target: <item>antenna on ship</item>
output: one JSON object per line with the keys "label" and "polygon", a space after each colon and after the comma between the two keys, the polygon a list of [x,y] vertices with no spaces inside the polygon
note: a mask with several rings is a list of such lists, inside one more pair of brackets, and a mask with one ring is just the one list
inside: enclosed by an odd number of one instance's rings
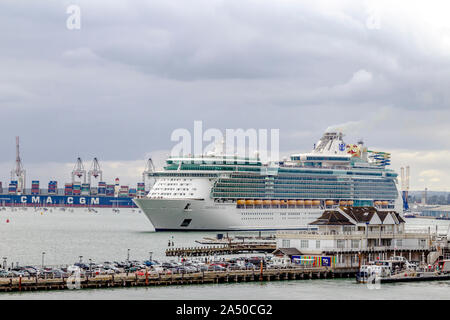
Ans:
{"label": "antenna on ship", "polygon": [[13,181],[17,181],[17,192],[22,192],[25,190],[26,180],[26,172],[23,168],[23,165],[20,157],[19,136],[16,136],[16,156],[15,167],[11,172],[11,180]]}
{"label": "antenna on ship", "polygon": [[91,179],[92,177],[96,178],[100,177],[100,181],[103,181],[102,175],[102,171],[101,169],[98,161],[97,158],[94,158],[92,163],[91,168],[88,172],[88,181],[90,185],[91,183]]}
{"label": "antenna on ship", "polygon": [[142,176],[144,185],[145,187],[146,180],[149,176],[149,174],[155,171],[155,167],[153,162],[151,158],[150,157],[147,161],[145,169]]}
{"label": "antenna on ship", "polygon": [[86,183],[86,171],[84,168],[82,161],[80,157],[78,157],[73,171],[72,172],[72,182],[75,182],[76,178],[74,177],[78,177],[80,180],[83,175],[83,183]]}

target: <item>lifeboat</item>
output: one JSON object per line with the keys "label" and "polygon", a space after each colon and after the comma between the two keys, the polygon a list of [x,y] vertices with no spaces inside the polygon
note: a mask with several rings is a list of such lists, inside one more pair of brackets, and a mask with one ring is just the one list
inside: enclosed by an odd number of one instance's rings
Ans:
{"label": "lifeboat", "polygon": [[332,200],[328,200],[324,203],[328,206],[330,206],[334,205],[334,201]]}
{"label": "lifeboat", "polygon": [[349,200],[351,201],[347,201],[347,205],[352,206],[353,206],[353,202],[354,204],[353,200]]}
{"label": "lifeboat", "polygon": [[272,201],[270,200],[264,200],[263,203],[265,205],[271,205]]}
{"label": "lifeboat", "polygon": [[305,202],[304,200],[297,200],[296,203],[297,205],[302,206],[306,203]]}
{"label": "lifeboat", "polygon": [[246,200],[245,203],[247,205],[254,205],[255,201],[254,203],[254,200]]}
{"label": "lifeboat", "polygon": [[287,201],[285,200],[280,200],[280,205],[284,205],[285,207],[287,205]]}
{"label": "lifeboat", "polygon": [[256,205],[262,205],[263,203],[263,201],[261,200],[255,200],[254,203]]}
{"label": "lifeboat", "polygon": [[245,200],[239,199],[241,200],[237,200],[237,205],[245,205]]}
{"label": "lifeboat", "polygon": [[272,200],[271,203],[273,205],[280,205],[280,200]]}
{"label": "lifeboat", "polygon": [[319,206],[320,204],[320,200],[313,200],[312,203],[313,206]]}
{"label": "lifeboat", "polygon": [[374,204],[376,206],[381,206],[382,205],[382,201],[375,201]]}
{"label": "lifeboat", "polygon": [[340,201],[340,205],[343,206],[347,206],[347,201],[342,201],[344,200]]}
{"label": "lifeboat", "polygon": [[311,206],[313,202],[311,201],[313,200],[305,200],[304,203],[306,206]]}
{"label": "lifeboat", "polygon": [[295,206],[297,202],[295,201],[297,200],[288,200],[288,205],[293,206]]}
{"label": "lifeboat", "polygon": [[387,201],[382,201],[382,205],[384,206],[388,206],[389,204],[389,202]]}

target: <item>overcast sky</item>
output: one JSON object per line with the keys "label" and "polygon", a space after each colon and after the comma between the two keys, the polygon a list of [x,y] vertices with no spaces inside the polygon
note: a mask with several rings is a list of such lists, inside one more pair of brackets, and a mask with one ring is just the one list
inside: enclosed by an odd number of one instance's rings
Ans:
{"label": "overcast sky", "polygon": [[[309,151],[328,127],[343,128],[348,143],[362,138],[370,148],[392,152],[393,169],[411,165],[411,189],[450,190],[450,25],[448,1],[393,1],[203,0],[120,1],[2,0],[0,4],[0,87],[1,129],[0,178],[5,183],[14,160],[14,136],[20,135],[23,161],[30,179],[39,179],[45,183],[50,177],[66,183],[76,157],[81,156],[89,168],[92,157],[98,157],[109,180],[119,175],[125,183],[136,183],[149,155],[161,160],[174,144],[169,138],[173,130],[179,128],[193,129],[193,120],[202,120],[204,128],[280,129],[280,153]],[[78,5],[81,10],[81,29],[69,30],[66,25],[69,15],[65,12],[70,5]]]}

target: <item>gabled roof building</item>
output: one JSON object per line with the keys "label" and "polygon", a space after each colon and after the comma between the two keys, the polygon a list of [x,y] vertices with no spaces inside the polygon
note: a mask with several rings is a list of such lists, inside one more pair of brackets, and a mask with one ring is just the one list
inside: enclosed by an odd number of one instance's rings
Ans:
{"label": "gabled roof building", "polygon": [[428,229],[415,232],[405,232],[405,221],[396,211],[380,211],[373,207],[340,207],[335,209],[326,211],[316,220],[310,223],[311,230],[305,231],[278,231],[277,236],[277,248],[295,248],[305,255],[348,255],[353,260],[359,260],[354,256],[363,253],[369,253],[368,259],[373,258],[377,255],[385,258],[389,255],[397,255],[403,252],[409,260],[413,258],[421,260],[432,248],[433,235]]}

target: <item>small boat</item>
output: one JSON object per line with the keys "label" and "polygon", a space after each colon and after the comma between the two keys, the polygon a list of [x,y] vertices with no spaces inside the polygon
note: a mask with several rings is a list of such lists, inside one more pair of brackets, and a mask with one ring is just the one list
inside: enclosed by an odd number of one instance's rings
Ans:
{"label": "small boat", "polygon": [[359,283],[373,283],[378,280],[388,278],[393,276],[401,272],[406,273],[414,272],[417,268],[416,264],[411,263],[403,257],[399,256],[395,256],[388,260],[378,260],[369,262],[367,265],[361,265],[359,271],[356,275],[356,281]]}
{"label": "small boat", "polygon": [[437,261],[434,266],[431,266],[420,268],[406,260],[404,257],[394,257],[390,260],[380,260],[372,262],[366,265],[362,265],[356,276],[356,281],[359,283],[387,283],[402,282],[425,281],[450,280],[450,260],[445,260]]}
{"label": "small boat", "polygon": [[417,216],[417,214],[412,212],[405,212],[404,214],[404,218],[416,218]]}

